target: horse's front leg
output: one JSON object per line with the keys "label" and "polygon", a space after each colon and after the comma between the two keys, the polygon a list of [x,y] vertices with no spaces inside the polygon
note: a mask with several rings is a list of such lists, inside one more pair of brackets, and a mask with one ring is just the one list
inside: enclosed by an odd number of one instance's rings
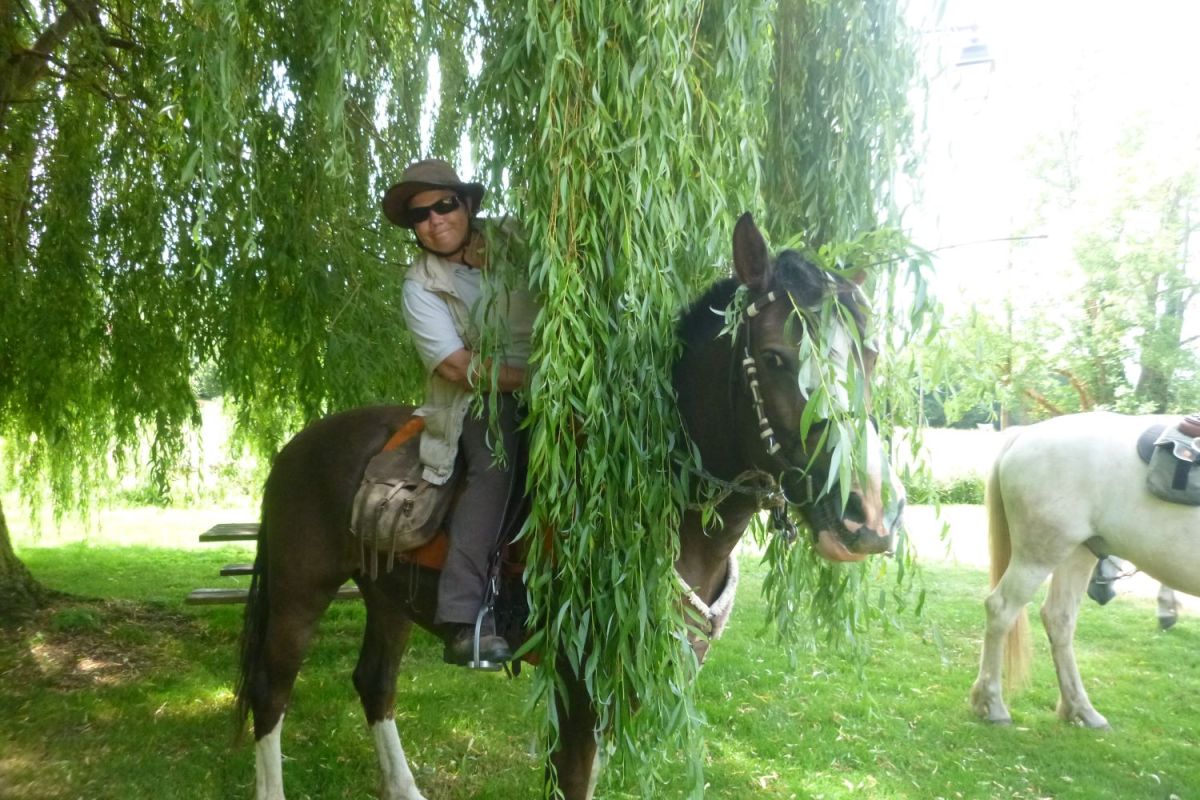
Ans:
{"label": "horse's front leg", "polygon": [[404,752],[394,718],[395,687],[399,665],[413,622],[375,581],[358,580],[367,608],[367,623],[362,647],[353,677],[372,735],[381,771],[380,797],[384,800],[426,800],[418,788]]}
{"label": "horse's front leg", "polygon": [[380,796],[382,800],[426,800],[419,790],[407,761],[393,716],[370,724],[382,775]]}
{"label": "horse's front leg", "polygon": [[555,699],[559,724],[559,735],[556,749],[550,755],[551,766],[547,770],[546,781],[551,782],[551,769],[555,774],[564,800],[591,800],[594,794],[599,771],[596,724],[596,717],[583,682],[574,676],[566,666],[559,666],[566,689],[566,698],[557,695]]}
{"label": "horse's front leg", "polygon": [[255,742],[255,800],[285,800],[282,775],[281,737],[283,718],[281,713],[272,730]]}
{"label": "horse's front leg", "polygon": [[1094,709],[1082,683],[1073,649],[1073,641],[1081,599],[1088,582],[1095,558],[1086,550],[1080,548],[1055,571],[1041,615],[1050,643],[1060,689],[1060,698],[1057,710],[1058,716],[1065,721],[1091,728],[1109,728],[1107,720]]}

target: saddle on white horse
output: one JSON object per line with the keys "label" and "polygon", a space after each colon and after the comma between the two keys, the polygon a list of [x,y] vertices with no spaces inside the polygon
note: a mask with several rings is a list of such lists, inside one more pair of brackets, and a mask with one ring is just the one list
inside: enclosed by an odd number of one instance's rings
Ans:
{"label": "saddle on white horse", "polygon": [[1151,493],[1165,501],[1188,505],[1200,505],[1200,472],[1195,471],[1200,462],[1200,415],[1188,415],[1173,425],[1152,425],[1138,438],[1137,447],[1140,458],[1150,466],[1147,473],[1147,487]]}

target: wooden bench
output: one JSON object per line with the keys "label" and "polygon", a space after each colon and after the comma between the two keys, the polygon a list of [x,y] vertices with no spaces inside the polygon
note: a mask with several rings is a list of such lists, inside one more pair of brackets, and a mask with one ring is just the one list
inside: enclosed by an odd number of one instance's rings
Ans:
{"label": "wooden bench", "polygon": [[[199,536],[199,541],[203,543],[243,541],[256,541],[260,523],[224,523],[215,525]],[[189,593],[185,599],[185,604],[194,605],[212,605],[245,603],[248,596],[248,588],[198,588]],[[220,569],[220,576],[244,576],[254,574],[254,565],[250,563],[232,563]],[[335,596],[336,600],[354,599],[360,597],[360,592],[355,584],[347,583],[340,588]]]}

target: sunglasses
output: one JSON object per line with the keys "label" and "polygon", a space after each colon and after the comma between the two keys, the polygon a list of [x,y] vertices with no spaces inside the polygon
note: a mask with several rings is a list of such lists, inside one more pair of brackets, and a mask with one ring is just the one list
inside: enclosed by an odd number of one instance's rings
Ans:
{"label": "sunglasses", "polygon": [[450,195],[430,205],[409,208],[405,210],[405,219],[411,227],[427,220],[432,212],[442,217],[459,209],[461,205],[460,199],[454,195]]}

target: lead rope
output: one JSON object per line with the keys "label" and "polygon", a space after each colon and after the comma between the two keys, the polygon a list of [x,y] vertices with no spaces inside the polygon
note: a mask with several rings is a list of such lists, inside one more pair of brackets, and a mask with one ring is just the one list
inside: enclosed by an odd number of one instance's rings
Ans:
{"label": "lead rope", "polygon": [[709,473],[701,467],[692,465],[689,469],[704,481],[719,487],[718,491],[704,502],[688,502],[685,507],[692,510],[702,510],[706,507],[717,507],[735,493],[757,497],[761,508],[781,507],[786,504],[786,500],[775,478],[762,470],[749,470],[740,474],[731,481],[724,480]]}

